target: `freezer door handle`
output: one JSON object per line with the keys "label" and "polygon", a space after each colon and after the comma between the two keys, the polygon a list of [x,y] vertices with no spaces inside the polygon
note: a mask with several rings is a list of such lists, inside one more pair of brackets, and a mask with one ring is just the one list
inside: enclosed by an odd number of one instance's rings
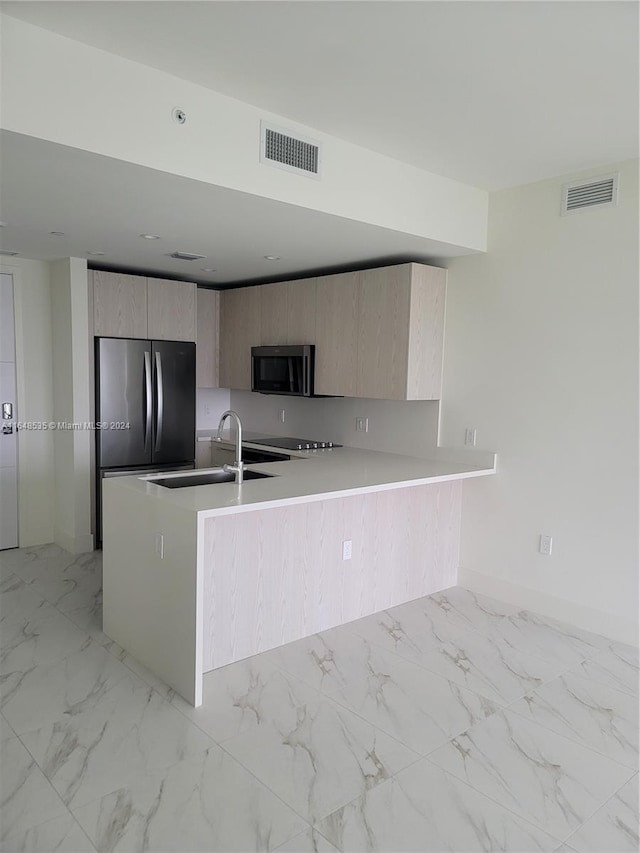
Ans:
{"label": "freezer door handle", "polygon": [[149,442],[151,436],[152,426],[153,398],[152,379],[151,352],[145,350],[144,357],[144,388],[145,392],[144,405],[144,449],[147,450]]}
{"label": "freezer door handle", "polygon": [[159,451],[161,446],[164,414],[164,392],[161,353],[155,351],[156,373],[157,416],[156,425],[155,452]]}

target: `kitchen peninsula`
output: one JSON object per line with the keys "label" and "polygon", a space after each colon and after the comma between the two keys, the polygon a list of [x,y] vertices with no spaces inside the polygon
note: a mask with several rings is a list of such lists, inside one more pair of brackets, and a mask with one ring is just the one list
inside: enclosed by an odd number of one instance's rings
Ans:
{"label": "kitchen peninsula", "polygon": [[113,478],[104,483],[104,632],[196,706],[202,703],[202,674],[240,659],[456,584],[458,570],[462,479],[495,474],[494,453],[435,449],[428,459],[344,447],[291,453],[292,460],[246,466],[268,477],[243,482],[168,488],[154,482],[154,476]]}

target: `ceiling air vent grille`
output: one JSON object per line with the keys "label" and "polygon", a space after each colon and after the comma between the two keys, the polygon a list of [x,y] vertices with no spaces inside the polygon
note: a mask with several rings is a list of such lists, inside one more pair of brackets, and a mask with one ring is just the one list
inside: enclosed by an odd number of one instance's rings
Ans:
{"label": "ceiling air vent grille", "polygon": [[605,207],[617,205],[618,189],[618,173],[584,182],[576,182],[564,185],[562,191],[562,206],[561,211],[563,215],[578,212],[590,207]]}
{"label": "ceiling air vent grille", "polygon": [[318,178],[320,174],[321,159],[320,154],[320,146],[316,141],[292,135],[281,129],[276,128],[263,122],[261,126],[261,162],[300,174]]}

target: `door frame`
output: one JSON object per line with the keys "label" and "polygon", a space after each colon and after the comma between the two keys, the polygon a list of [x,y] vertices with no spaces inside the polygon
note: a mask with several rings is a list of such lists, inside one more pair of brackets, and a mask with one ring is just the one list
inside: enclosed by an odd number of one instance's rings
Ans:
{"label": "door frame", "polygon": [[[22,329],[18,330],[17,313],[17,294],[19,281],[18,270],[16,266],[2,263],[0,267],[0,275],[7,275],[11,277],[12,285],[13,318],[14,338],[14,377],[16,390],[14,404],[15,408],[13,420],[17,422],[20,418],[20,413],[22,409],[22,393],[21,382],[25,375],[19,376],[19,336],[22,340]],[[20,548],[20,527],[21,511],[20,500],[21,496],[20,481],[20,433],[16,428],[16,545],[11,547]]]}

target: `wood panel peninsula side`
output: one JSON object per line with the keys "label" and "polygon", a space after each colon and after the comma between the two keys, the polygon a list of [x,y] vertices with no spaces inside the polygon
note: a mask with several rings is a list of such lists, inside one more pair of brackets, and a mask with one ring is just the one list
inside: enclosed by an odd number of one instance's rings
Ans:
{"label": "wood panel peninsula side", "polygon": [[[111,478],[104,483],[104,632],[195,706],[201,705],[203,675],[212,669],[454,585],[458,572],[462,480],[495,473],[495,454],[477,451],[449,452],[438,447],[429,459],[347,448],[297,452],[291,460],[247,467],[271,476],[262,479],[170,489],[153,482],[159,476]],[[342,560],[343,541],[352,540],[352,559]]]}

